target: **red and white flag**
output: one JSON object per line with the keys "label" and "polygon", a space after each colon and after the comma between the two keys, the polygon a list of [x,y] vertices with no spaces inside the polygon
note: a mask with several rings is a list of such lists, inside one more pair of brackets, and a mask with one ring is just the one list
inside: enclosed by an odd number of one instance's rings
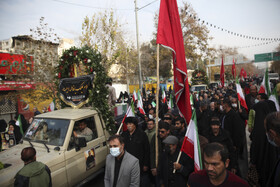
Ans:
{"label": "red and white flag", "polygon": [[224,66],[223,57],[222,58],[222,62],[220,72],[220,78],[221,86],[224,87],[224,82],[225,78],[224,74],[225,74]]}
{"label": "red and white flag", "polygon": [[140,113],[144,115],[145,115],[145,111],[144,111],[142,99],[140,91],[138,91],[138,97],[137,108],[138,108]]}
{"label": "red and white flag", "polygon": [[133,101],[134,103],[137,99],[138,98],[135,90],[134,89],[133,96]]}
{"label": "red and white flag", "polygon": [[165,103],[166,103],[167,100],[166,97],[165,89],[163,87],[162,92],[162,102]]}
{"label": "red and white flag", "polygon": [[174,82],[174,89],[176,100],[177,105],[181,115],[185,118],[186,122],[189,122],[191,118],[191,110],[189,90],[189,86],[188,82],[186,61],[185,56],[184,43],[178,8],[176,0],[161,0],[160,7],[158,22],[157,43],[163,46],[172,50],[173,54],[173,60]]}
{"label": "red and white flag", "polygon": [[123,127],[122,125],[123,131],[127,131],[127,125],[125,123],[125,119],[128,117],[135,117],[134,104],[132,101],[131,104],[128,108],[126,114],[123,119],[122,121]]}
{"label": "red and white flag", "polygon": [[243,106],[246,110],[248,113],[248,109],[245,99],[242,89],[238,81],[236,84],[236,87],[238,99],[240,102],[241,106]]}
{"label": "red and white flag", "polygon": [[270,84],[269,85],[268,74],[268,68],[266,68],[266,71],[264,76],[263,79],[259,92],[260,93],[264,93],[269,97],[271,93]]}
{"label": "red and white flag", "polygon": [[197,171],[202,169],[202,164],[200,147],[199,138],[197,127],[196,113],[194,109],[193,112],[191,120],[187,128],[187,132],[186,132],[185,136],[181,149],[181,151],[185,153],[191,158],[194,160],[194,170]]}

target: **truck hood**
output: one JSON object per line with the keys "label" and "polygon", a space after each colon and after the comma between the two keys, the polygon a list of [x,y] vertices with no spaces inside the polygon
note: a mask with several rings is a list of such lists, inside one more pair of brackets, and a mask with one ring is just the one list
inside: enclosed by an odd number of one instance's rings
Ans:
{"label": "truck hood", "polygon": [[[28,147],[31,145],[27,142],[25,141],[21,144],[19,144],[9,149],[2,152],[0,152],[0,161],[4,164],[9,164],[10,166],[1,170],[0,171],[0,186],[8,186],[13,185],[15,175],[24,165],[23,161],[21,159],[21,152],[23,148]],[[63,157],[64,157],[63,151],[57,151],[53,150],[54,146],[47,146],[50,148],[50,152],[48,154],[46,147],[42,144],[38,143],[34,143],[32,142],[33,145],[36,150],[36,160],[48,165],[49,168],[51,169],[54,165],[59,164],[58,162],[63,159],[58,159],[56,158]]]}

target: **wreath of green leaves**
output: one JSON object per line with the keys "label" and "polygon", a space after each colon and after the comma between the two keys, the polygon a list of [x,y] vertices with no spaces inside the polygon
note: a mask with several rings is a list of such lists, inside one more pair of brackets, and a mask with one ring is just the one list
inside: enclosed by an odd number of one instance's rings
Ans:
{"label": "wreath of green leaves", "polygon": [[[80,48],[72,47],[69,49],[64,51],[61,57],[60,57],[58,65],[56,69],[57,73],[57,79],[56,84],[59,85],[60,79],[74,77],[74,67],[75,63],[78,66],[82,62],[85,68],[83,70],[87,74],[94,74],[93,87],[89,92],[89,102],[87,105],[91,106],[101,114],[104,121],[106,125],[106,129],[111,133],[115,133],[116,129],[114,121],[114,116],[108,104],[109,92],[105,84],[108,79],[104,68],[101,64],[101,54],[97,51],[87,46]],[[67,107],[65,103],[61,101],[61,108]]]}
{"label": "wreath of green leaves", "polygon": [[202,69],[196,69],[192,74],[192,76],[191,81],[193,85],[202,84],[208,84],[208,77],[206,75],[205,71]]}

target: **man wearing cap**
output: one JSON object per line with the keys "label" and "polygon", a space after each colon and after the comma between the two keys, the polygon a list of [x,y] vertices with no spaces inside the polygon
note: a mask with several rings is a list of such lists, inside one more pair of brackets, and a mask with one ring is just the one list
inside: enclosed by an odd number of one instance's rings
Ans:
{"label": "man wearing cap", "polygon": [[149,141],[147,136],[145,132],[144,132],[139,128],[138,127],[138,119],[135,117],[128,117],[124,120],[127,125],[127,131],[126,131],[122,133],[122,137],[124,138],[125,148],[127,152],[134,156],[139,160],[140,168],[140,186],[147,186],[149,183],[148,172],[150,160],[150,150]]}
{"label": "man wearing cap", "polygon": [[[177,160],[180,151],[180,147],[178,147],[178,139],[176,136],[170,135],[163,140],[164,145],[165,143],[165,148],[163,154],[160,155],[159,164],[159,172],[160,184],[167,187],[185,187],[187,184],[188,176],[193,172],[194,168],[194,163],[192,159],[184,153],[183,152],[178,163]],[[175,173],[173,173],[174,168],[175,169]]]}
{"label": "man wearing cap", "polygon": [[230,163],[229,168],[231,171],[231,172],[235,174],[237,170],[237,156],[235,151],[234,150],[232,141],[228,132],[228,131],[225,130],[221,128],[221,125],[218,117],[212,117],[210,123],[210,125],[211,129],[206,137],[208,139],[209,143],[216,142],[220,143],[221,144],[227,148],[229,152]]}

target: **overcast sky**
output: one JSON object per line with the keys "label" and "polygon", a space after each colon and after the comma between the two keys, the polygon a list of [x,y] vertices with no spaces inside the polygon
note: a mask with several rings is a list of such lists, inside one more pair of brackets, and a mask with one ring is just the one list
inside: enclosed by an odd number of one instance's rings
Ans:
{"label": "overcast sky", "polygon": [[[126,36],[130,41],[135,42],[136,40],[134,5],[134,0],[0,0],[0,20],[1,24],[0,31],[0,40],[7,39],[13,36],[24,34],[30,34],[29,29],[38,26],[40,17],[45,17],[45,22],[58,33],[60,37],[78,40],[79,35],[81,35],[83,19],[87,16],[91,16],[95,13],[107,10],[114,9],[119,20],[127,34]],[[280,0],[187,0],[178,0],[178,6],[181,7],[184,1],[190,3],[198,15],[201,19],[230,31],[245,35],[256,37],[271,38],[280,38]],[[215,46],[224,45],[230,47],[237,47],[252,46],[248,48],[239,48],[238,52],[244,55],[251,60],[254,58],[254,54],[272,52],[279,45],[280,41],[260,46],[253,46],[264,42],[263,41],[253,40],[243,38],[229,34],[219,29],[208,26],[211,35],[214,39],[210,42],[211,46]],[[138,8],[142,7],[152,2],[152,4],[138,11],[139,30],[141,43],[149,41],[156,30],[154,26],[154,15],[159,9],[160,0],[137,0]]]}

